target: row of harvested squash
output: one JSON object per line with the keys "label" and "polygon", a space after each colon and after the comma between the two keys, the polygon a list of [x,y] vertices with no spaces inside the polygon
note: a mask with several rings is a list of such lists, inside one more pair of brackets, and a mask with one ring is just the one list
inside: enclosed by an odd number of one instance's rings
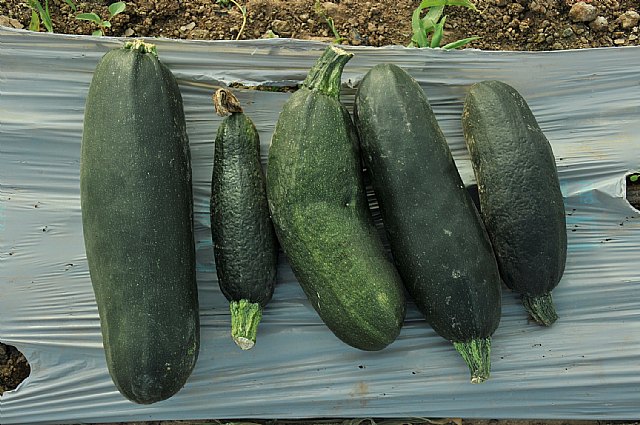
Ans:
{"label": "row of harvested squash", "polygon": [[[280,245],[310,302],[331,331],[345,343],[362,350],[381,350],[397,338],[405,317],[405,288],[436,333],[451,341],[470,368],[472,382],[482,382],[489,377],[491,336],[499,325],[501,310],[501,281],[522,296],[524,306],[536,321],[547,326],[557,319],[550,294],[562,276],[566,257],[566,237],[563,201],[551,148],[523,98],[512,87],[494,80],[473,85],[464,104],[463,127],[478,184],[481,216],[464,186],[443,135],[421,87],[404,71],[393,64],[381,64],[369,70],[357,89],[353,118],[339,100],[342,70],[353,55],[335,46],[328,47],[308,74],[301,88],[290,96],[279,117],[270,145],[266,179],[260,164],[258,131],[230,92],[221,88],[213,97],[217,113],[228,116],[219,127],[215,143],[211,199],[211,227],[217,275],[222,292],[230,302],[232,336],[243,350],[253,347],[262,311],[274,292],[278,251]],[[147,404],[171,397],[185,384],[197,360],[199,348],[199,322],[193,230],[193,208],[189,146],[180,92],[173,74],[158,60],[154,45],[135,40],[107,53],[97,65],[87,98],[81,156],[81,201],[86,254],[99,312],[108,369],[118,390],[131,401]],[[371,217],[363,177],[363,164],[374,189],[391,252],[386,251]]]}

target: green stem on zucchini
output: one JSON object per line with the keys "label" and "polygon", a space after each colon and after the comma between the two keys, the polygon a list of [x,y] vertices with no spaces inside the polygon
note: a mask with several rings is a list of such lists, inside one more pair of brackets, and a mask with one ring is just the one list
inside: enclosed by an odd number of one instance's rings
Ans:
{"label": "green stem on zucchini", "polygon": [[311,69],[303,83],[303,86],[311,90],[318,91],[328,96],[338,99],[340,94],[342,72],[345,65],[354,55],[336,46],[330,45],[323,53]]}
{"label": "green stem on zucchini", "polygon": [[156,57],[158,56],[157,52],[156,45],[151,43],[148,43],[140,39],[135,39],[137,40],[129,41],[125,42],[124,47],[126,49],[133,50],[137,50],[143,53],[149,53]]}
{"label": "green stem on zucchini", "polygon": [[553,304],[551,293],[550,292],[539,296],[531,296],[524,294],[522,297],[522,301],[525,308],[538,324],[546,326],[550,326],[556,321],[558,317]]}
{"label": "green stem on zucchini", "polygon": [[255,345],[258,325],[262,316],[262,308],[259,303],[253,303],[245,299],[230,302],[231,321],[231,334],[233,339],[238,346],[244,350],[250,349]]}
{"label": "green stem on zucchini", "polygon": [[453,342],[454,347],[461,355],[468,366],[471,374],[471,383],[481,383],[488,379],[490,375],[490,364],[491,338],[484,338],[474,339],[468,342]]}

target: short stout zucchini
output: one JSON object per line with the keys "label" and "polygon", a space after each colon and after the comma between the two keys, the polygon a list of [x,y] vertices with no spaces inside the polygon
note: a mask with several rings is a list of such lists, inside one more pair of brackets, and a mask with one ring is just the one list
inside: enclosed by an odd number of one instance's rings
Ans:
{"label": "short stout zucchini", "polygon": [[451,341],[469,366],[472,383],[482,382],[489,377],[491,336],[499,324],[501,314],[500,281],[498,270],[488,237],[470,196],[462,182],[446,141],[421,86],[403,70],[393,64],[380,64],[371,69],[360,83],[355,100],[354,115],[360,138],[362,154],[375,192],[396,265],[409,292],[433,329],[441,336]]}
{"label": "short stout zucchini", "polygon": [[99,313],[107,365],[113,381],[122,394],[136,403],[149,404],[170,397],[183,387],[196,363],[199,347],[199,319],[192,217],[193,213],[190,156],[181,96],[175,78],[158,59],[153,46],[137,40],[107,53],[100,61],[93,76],[86,102],[81,152],[80,183],[83,230],[88,264]]}
{"label": "short stout zucchini", "polygon": [[485,81],[473,85],[466,97],[462,119],[464,134],[478,185],[481,212],[495,251],[503,281],[511,289],[521,295],[525,308],[538,323],[548,326],[555,322],[557,315],[552,301],[551,292],[557,285],[563,274],[566,260],[567,244],[565,211],[552,148],[523,97],[512,87],[500,81]]}
{"label": "short stout zucchini", "polygon": [[271,299],[276,279],[278,246],[269,211],[266,195],[265,180],[260,160],[260,145],[258,132],[250,118],[244,114],[235,96],[227,89],[218,89],[213,98],[216,112],[221,116],[229,115],[221,123],[216,136],[212,177],[210,212],[214,255],[219,286],[224,295],[230,303],[232,337],[239,347],[246,350],[255,345],[258,325],[262,316],[262,310]]}
{"label": "short stout zucchini", "polygon": [[388,258],[371,217],[366,197],[355,127],[346,108],[339,101],[342,69],[352,55],[335,46],[329,46],[310,71],[301,88],[290,96],[278,119],[269,153],[267,173],[267,192],[274,225],[281,245],[303,290],[323,321],[345,343],[362,350],[380,350],[395,340],[401,329],[405,312],[404,290],[397,272]]}

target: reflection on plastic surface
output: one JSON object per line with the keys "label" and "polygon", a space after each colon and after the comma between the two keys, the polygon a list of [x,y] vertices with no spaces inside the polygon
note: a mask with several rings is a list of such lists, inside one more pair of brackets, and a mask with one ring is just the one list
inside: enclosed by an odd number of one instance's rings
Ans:
{"label": "reflection on plastic surface", "polygon": [[[79,158],[84,102],[95,64],[108,49],[118,47],[123,40],[43,34],[0,29],[0,340],[18,347],[30,360],[32,375],[17,389],[0,398],[0,424],[208,418],[409,417],[628,419],[640,417],[640,278],[635,267],[640,235],[640,216],[624,199],[624,176],[640,164],[640,48],[623,48],[557,52],[500,52],[423,50],[399,48],[348,48],[356,55],[345,69],[343,100],[350,110],[356,85],[369,68],[386,60],[405,68],[425,89],[467,185],[474,183],[459,120],[466,91],[473,82],[496,78],[511,84],[525,97],[553,147],[565,198],[569,244],[566,274],[553,293],[560,319],[549,330],[529,322],[516,295],[504,290],[502,322],[494,336],[491,379],[481,385],[470,385],[466,366],[451,346],[430,329],[412,304],[399,339],[381,352],[360,352],[341,343],[318,319],[282,256],[274,299],[265,311],[256,347],[249,352],[241,352],[229,337],[228,305],[217,287],[209,228],[208,202],[215,132],[220,121],[213,111],[209,98],[219,84],[294,84],[300,82],[325,45],[284,39],[229,42],[155,40],[161,60],[177,75],[183,95],[192,155],[202,343],[198,364],[186,386],[171,399],[149,406],[136,406],[119,395],[109,378],[103,354],[97,310],[88,274],[82,236],[79,193]],[[275,122],[289,94],[240,89],[236,94],[260,131],[263,164]]]}

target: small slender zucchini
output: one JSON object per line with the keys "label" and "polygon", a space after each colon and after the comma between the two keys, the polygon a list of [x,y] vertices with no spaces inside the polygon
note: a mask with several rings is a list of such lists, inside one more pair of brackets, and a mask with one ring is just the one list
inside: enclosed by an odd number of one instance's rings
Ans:
{"label": "small slender zucchini", "polygon": [[564,272],[567,250],[566,223],[564,205],[552,149],[525,100],[513,87],[498,81],[485,81],[473,85],[466,97],[462,119],[464,134],[478,185],[481,212],[495,251],[503,281],[512,290],[522,295],[523,306],[539,324],[549,326],[556,321],[557,316],[552,300],[551,291],[557,286]]}
{"label": "small slender zucchini", "polygon": [[84,239],[89,269],[99,313],[107,364],[115,385],[124,396],[137,403],[150,404],[171,397],[185,384],[197,360],[199,348],[199,322],[196,277],[190,155],[181,95],[174,76],[158,59],[153,45],[136,40],[109,52],[100,61],[93,76],[86,102],[80,168],[80,188]]}
{"label": "small slender zucchini", "polygon": [[371,69],[359,84],[353,112],[360,137],[362,155],[375,192],[396,265],[409,292],[433,329],[441,336],[451,341],[469,366],[472,383],[482,382],[489,377],[491,336],[499,324],[501,313],[501,285],[498,270],[488,237],[471,198],[462,182],[446,141],[421,86],[403,70],[392,64],[380,64]]}
{"label": "small slender zucchini", "polygon": [[252,348],[256,341],[256,336],[263,309],[272,297],[276,280],[278,244],[270,217],[266,195],[265,179],[260,161],[260,146],[258,133],[251,119],[244,114],[236,97],[227,89],[219,89],[214,95],[215,110],[221,116],[229,115],[222,122],[216,135],[211,191],[210,213],[214,255],[219,286],[224,295],[230,303],[232,337],[238,346],[244,350]]}

